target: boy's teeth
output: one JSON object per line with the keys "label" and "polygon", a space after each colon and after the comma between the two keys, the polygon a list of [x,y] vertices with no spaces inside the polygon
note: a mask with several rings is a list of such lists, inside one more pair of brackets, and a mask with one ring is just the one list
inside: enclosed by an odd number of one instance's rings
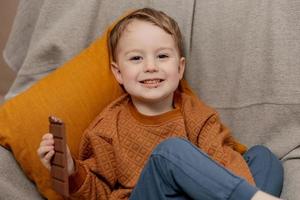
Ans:
{"label": "boy's teeth", "polygon": [[158,79],[154,79],[156,80],[147,80],[143,81],[143,83],[148,84],[153,84],[158,83],[161,81]]}

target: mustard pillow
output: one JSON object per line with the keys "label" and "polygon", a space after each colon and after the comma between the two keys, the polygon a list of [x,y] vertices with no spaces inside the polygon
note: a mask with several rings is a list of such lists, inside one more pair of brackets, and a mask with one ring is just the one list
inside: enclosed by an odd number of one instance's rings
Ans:
{"label": "mustard pillow", "polygon": [[86,127],[105,106],[114,99],[121,95],[122,90],[114,78],[109,67],[109,59],[107,47],[107,33],[96,41],[88,48],[81,52],[80,54],[34,85],[28,90],[5,103],[0,109],[0,144],[6,148],[12,151],[16,159],[28,177],[35,182],[40,192],[48,199],[62,199],[51,189],[50,182],[50,177],[48,171],[44,168],[40,162],[36,152],[43,134],[48,132],[48,115],[54,115],[64,120],[67,126],[67,138],[69,146],[73,155],[77,155],[81,135]]}

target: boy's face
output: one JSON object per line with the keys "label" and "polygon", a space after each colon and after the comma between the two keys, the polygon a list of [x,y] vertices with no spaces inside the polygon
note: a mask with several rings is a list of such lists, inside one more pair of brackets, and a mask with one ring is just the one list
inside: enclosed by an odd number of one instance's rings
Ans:
{"label": "boy's face", "polygon": [[172,36],[159,27],[147,22],[139,20],[134,20],[127,26],[118,42],[116,50],[116,62],[112,64],[112,70],[118,82],[123,85],[125,89],[131,96],[134,101],[154,103],[164,100],[171,100],[168,102],[172,102],[174,92],[177,88],[180,80],[183,76],[185,65],[185,59],[179,56],[178,49]]}

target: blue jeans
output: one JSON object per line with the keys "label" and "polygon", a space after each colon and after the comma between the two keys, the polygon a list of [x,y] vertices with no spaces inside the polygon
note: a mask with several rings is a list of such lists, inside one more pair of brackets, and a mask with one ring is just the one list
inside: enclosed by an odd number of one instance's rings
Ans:
{"label": "blue jeans", "polygon": [[283,173],[284,173],[282,164],[277,158],[269,149],[265,147],[260,145],[256,145],[248,150],[243,156],[247,163],[258,188],[263,191],[273,195],[274,196],[280,197],[281,192],[283,185]]}
{"label": "blue jeans", "polygon": [[157,146],[150,157],[142,172],[138,182],[131,195],[129,200],[177,200],[181,199],[218,200],[246,200],[251,199],[258,189],[268,192],[274,195],[280,195],[282,184],[283,171],[280,161],[266,148],[262,146],[256,146],[252,148],[244,155],[257,184],[257,188],[251,185],[241,177],[235,175],[211,159],[208,155],[192,144],[187,140],[176,138],[171,138],[164,141]]}

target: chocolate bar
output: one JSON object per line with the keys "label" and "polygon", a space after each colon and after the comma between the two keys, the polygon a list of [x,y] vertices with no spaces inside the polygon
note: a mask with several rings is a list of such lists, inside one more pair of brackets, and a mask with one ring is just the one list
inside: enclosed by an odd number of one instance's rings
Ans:
{"label": "chocolate bar", "polygon": [[65,125],[62,120],[59,119],[53,116],[49,116],[49,132],[53,134],[54,140],[54,147],[55,153],[51,161],[51,169],[52,187],[55,191],[62,195],[65,198],[69,197],[69,185],[68,178],[67,157],[66,138],[65,129]]}

